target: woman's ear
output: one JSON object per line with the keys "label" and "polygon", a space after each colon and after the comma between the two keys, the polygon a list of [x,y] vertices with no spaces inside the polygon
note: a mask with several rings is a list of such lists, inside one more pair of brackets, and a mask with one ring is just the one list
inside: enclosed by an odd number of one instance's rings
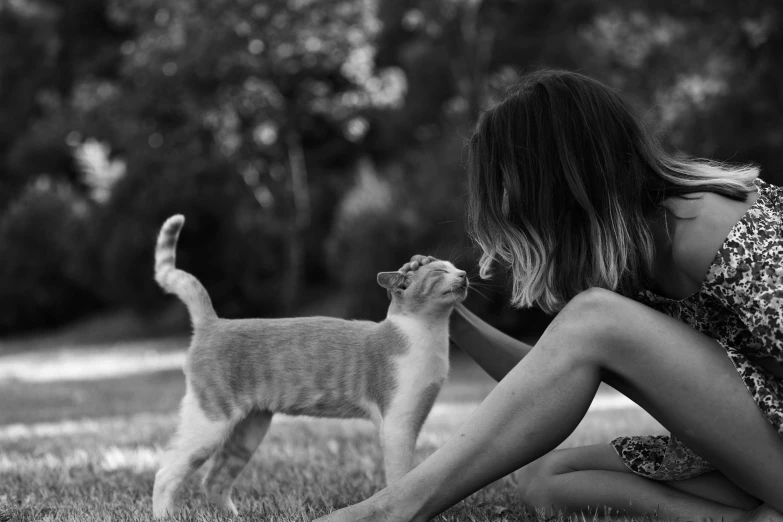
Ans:
{"label": "woman's ear", "polygon": [[400,292],[408,287],[408,278],[403,274],[399,272],[382,272],[377,274],[377,281],[379,285],[394,292]]}

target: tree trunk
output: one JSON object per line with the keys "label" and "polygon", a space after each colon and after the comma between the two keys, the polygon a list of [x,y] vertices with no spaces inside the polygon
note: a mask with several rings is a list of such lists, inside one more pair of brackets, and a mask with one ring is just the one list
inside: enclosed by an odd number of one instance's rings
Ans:
{"label": "tree trunk", "polygon": [[284,275],[283,286],[283,313],[288,316],[294,313],[299,302],[303,275],[305,254],[304,235],[310,224],[311,216],[311,210],[308,179],[304,154],[299,135],[296,130],[289,130],[286,135],[286,144],[288,155],[292,211],[288,221],[287,254],[287,269]]}
{"label": "tree trunk", "polygon": [[[310,224],[311,207],[307,172],[303,149],[297,131],[293,130],[285,135],[289,178],[284,182],[289,193],[286,199],[287,208],[282,211],[283,228],[285,235],[285,266],[280,289],[281,316],[289,316],[295,312],[298,304],[304,267],[305,250],[304,235]],[[261,207],[269,204],[263,196],[264,188],[257,176],[241,177]]]}
{"label": "tree trunk", "polygon": [[466,99],[468,107],[468,116],[471,122],[476,120],[485,97],[484,84],[488,77],[495,36],[495,30],[490,26],[479,26],[479,13],[483,4],[483,0],[469,0],[464,4],[460,22],[460,27],[462,39],[462,51],[458,54],[462,59],[451,64],[457,70],[456,77],[464,80],[457,83],[462,86],[462,95]]}

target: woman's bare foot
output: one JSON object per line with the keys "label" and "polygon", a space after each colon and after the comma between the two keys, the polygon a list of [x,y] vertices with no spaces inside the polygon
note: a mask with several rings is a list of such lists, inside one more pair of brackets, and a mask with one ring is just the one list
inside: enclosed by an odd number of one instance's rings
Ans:
{"label": "woman's bare foot", "polygon": [[364,501],[333,512],[312,522],[418,522],[423,519],[407,512],[403,509],[395,508],[394,503],[388,500],[391,496],[388,488],[379,492],[375,495]]}
{"label": "woman's bare foot", "polygon": [[313,522],[357,522],[364,521],[368,522],[375,521],[382,521],[384,522],[392,520],[387,516],[388,514],[384,510],[380,509],[373,505],[365,505],[368,501],[363,502],[335,511],[316,520]]}
{"label": "woman's bare foot", "polygon": [[783,514],[766,504],[763,504],[748,513],[748,518],[746,518],[746,522],[783,522]]}

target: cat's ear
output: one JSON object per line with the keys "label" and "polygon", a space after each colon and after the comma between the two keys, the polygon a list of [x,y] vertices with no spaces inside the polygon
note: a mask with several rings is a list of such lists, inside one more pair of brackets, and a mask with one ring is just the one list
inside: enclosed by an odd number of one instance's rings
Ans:
{"label": "cat's ear", "polygon": [[408,287],[408,278],[403,274],[399,272],[382,272],[377,274],[377,281],[380,286],[392,291],[401,291]]}

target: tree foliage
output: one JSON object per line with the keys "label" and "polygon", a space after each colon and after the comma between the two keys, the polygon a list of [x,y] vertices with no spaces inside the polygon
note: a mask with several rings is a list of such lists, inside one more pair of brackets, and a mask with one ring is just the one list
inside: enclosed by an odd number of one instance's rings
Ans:
{"label": "tree foliage", "polygon": [[[467,265],[476,258],[461,227],[465,190],[462,142],[481,108],[491,103],[522,73],[543,66],[576,69],[608,83],[627,95],[670,148],[715,159],[758,163],[766,179],[780,184],[783,137],[783,69],[783,3],[759,0],[666,0],[659,2],[604,0],[402,0],[388,3],[375,0],[130,0],[33,0],[0,3],[0,253],[0,308],[17,310],[0,330],[51,325],[101,306],[121,306],[154,314],[163,300],[150,275],[154,238],[162,219],[177,211],[188,217],[179,251],[181,264],[206,282],[220,313],[227,316],[295,314],[320,287],[344,296],[342,309],[332,312],[378,319],[385,307],[384,293],[375,288],[374,272],[393,269],[417,251],[449,256],[464,252]],[[83,150],[103,151],[102,167],[84,172]],[[505,293],[489,290],[495,304],[478,301],[474,307],[500,312]],[[506,321],[529,317],[541,318],[504,311]]]}

